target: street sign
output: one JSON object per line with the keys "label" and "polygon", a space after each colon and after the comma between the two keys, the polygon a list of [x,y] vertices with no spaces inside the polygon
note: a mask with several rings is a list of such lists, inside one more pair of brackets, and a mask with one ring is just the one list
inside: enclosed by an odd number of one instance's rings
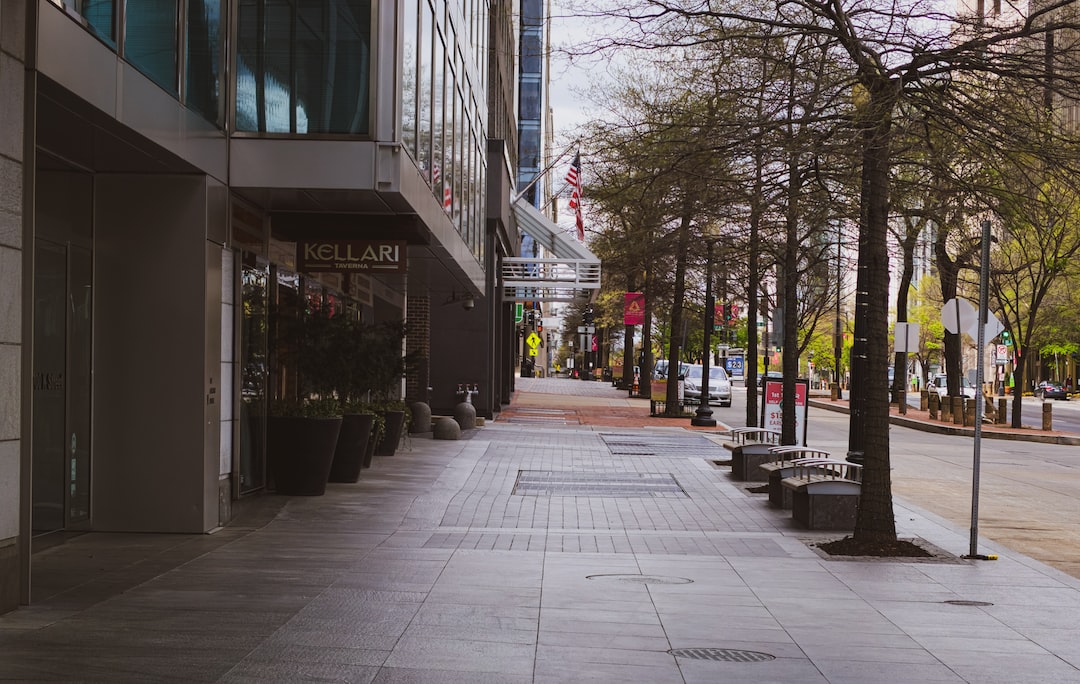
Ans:
{"label": "street sign", "polygon": [[585,325],[583,326],[578,326],[576,331],[580,334],[590,334],[595,333],[595,325]]}
{"label": "street sign", "polygon": [[522,302],[515,302],[515,323],[521,323],[524,317],[524,307]]}
{"label": "street sign", "polygon": [[535,332],[531,332],[527,338],[526,337],[526,342],[529,347],[534,350],[540,345],[541,339]]}
{"label": "street sign", "polygon": [[918,353],[919,347],[920,323],[896,322],[894,329],[894,351],[897,353]]}
{"label": "street sign", "polygon": [[1008,357],[1008,347],[1003,344],[997,344],[996,347],[996,356],[1000,359]]}
{"label": "street sign", "polygon": [[968,331],[977,325],[978,314],[974,306],[965,299],[953,298],[944,304],[941,314],[941,321],[948,332],[955,334]]}

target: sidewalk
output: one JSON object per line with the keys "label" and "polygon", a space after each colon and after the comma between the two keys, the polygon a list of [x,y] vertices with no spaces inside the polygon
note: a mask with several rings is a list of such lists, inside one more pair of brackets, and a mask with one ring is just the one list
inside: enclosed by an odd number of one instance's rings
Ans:
{"label": "sidewalk", "polygon": [[661,420],[601,382],[520,381],[513,405],[496,420],[450,443],[414,435],[394,457],[379,458],[355,485],[330,485],[326,497],[263,497],[230,527],[210,536],[86,534],[34,556],[39,602],[0,618],[0,681],[101,682],[718,682],[1080,682],[1080,580],[990,543],[979,550],[1000,555],[998,561],[966,561],[943,551],[967,548],[967,532],[898,500],[899,533],[943,550],[933,560],[839,559],[820,555],[812,545],[844,534],[805,532],[713,462],[726,457],[716,434],[688,431],[685,419]]}

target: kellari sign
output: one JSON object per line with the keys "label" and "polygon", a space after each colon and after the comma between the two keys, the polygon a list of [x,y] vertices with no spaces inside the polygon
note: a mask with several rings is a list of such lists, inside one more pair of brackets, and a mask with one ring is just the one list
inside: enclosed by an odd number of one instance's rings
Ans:
{"label": "kellari sign", "polygon": [[297,242],[297,270],[303,272],[406,272],[406,241],[328,240],[310,240]]}

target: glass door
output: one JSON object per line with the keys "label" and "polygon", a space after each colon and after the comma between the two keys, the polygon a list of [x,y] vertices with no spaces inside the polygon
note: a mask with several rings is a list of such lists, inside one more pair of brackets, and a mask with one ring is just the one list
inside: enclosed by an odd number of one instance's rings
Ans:
{"label": "glass door", "polygon": [[239,494],[243,495],[264,488],[266,481],[265,459],[266,421],[268,410],[268,375],[269,365],[268,342],[269,320],[268,310],[269,296],[269,267],[264,263],[257,262],[250,264],[245,262],[241,269],[241,285],[242,299],[240,333],[240,362],[241,374],[240,405]]}
{"label": "glass door", "polygon": [[33,372],[33,530],[35,534],[88,527],[90,518],[91,405],[92,271],[90,251],[84,248],[37,239],[35,243],[34,355]]}

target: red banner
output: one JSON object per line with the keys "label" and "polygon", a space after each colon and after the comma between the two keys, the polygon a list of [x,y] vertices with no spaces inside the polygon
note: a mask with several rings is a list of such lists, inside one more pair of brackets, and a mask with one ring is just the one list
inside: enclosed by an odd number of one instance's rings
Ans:
{"label": "red banner", "polygon": [[645,298],[643,293],[632,292],[626,292],[624,300],[624,325],[644,325],[644,316]]}

